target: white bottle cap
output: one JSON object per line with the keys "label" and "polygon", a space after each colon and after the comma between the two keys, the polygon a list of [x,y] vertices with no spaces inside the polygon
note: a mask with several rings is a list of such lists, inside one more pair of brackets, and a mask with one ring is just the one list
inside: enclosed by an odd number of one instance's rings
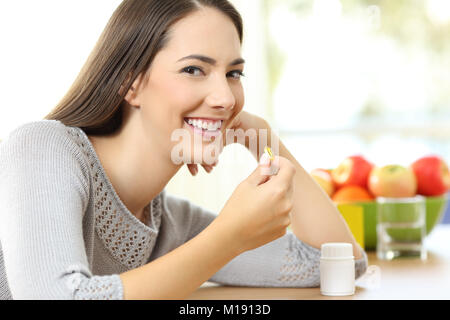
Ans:
{"label": "white bottle cap", "polygon": [[353,258],[353,248],[352,244],[348,243],[325,243],[321,245],[321,257],[325,259],[344,259]]}

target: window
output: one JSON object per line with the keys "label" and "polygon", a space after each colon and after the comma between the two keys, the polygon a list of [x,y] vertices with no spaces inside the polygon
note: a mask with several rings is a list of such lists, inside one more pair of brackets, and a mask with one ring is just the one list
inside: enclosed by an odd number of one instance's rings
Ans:
{"label": "window", "polygon": [[356,153],[363,153],[377,164],[396,163],[407,165],[423,154],[436,153],[450,160],[450,63],[450,2],[443,0],[413,1],[364,0],[293,0],[287,1],[267,0],[270,59],[268,63],[270,71],[273,122],[288,146],[306,168],[323,167],[330,168],[338,164],[344,157]]}

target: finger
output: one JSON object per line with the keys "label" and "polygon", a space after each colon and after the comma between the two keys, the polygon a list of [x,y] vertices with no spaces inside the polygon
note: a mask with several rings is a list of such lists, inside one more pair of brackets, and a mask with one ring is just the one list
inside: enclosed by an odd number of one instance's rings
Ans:
{"label": "finger", "polygon": [[193,176],[196,176],[198,173],[198,169],[197,164],[187,164],[187,166],[190,172]]}
{"label": "finger", "polygon": [[236,117],[236,118],[233,124],[233,128],[235,127],[239,127],[241,123],[240,116]]}
{"label": "finger", "polygon": [[295,188],[295,183],[292,183],[289,188],[287,192],[287,194],[286,194],[289,199],[293,199],[293,198],[295,194],[294,192]]}
{"label": "finger", "polygon": [[283,157],[275,156],[275,158],[272,162],[273,171],[274,170],[278,172],[272,177],[274,181],[278,181],[282,183],[291,183],[292,180],[295,174],[295,169],[292,163],[287,159]]}
{"label": "finger", "polygon": [[238,126],[239,124],[240,126],[240,114],[241,113],[237,114],[233,120],[228,124],[227,128],[231,129]]}
{"label": "finger", "polygon": [[272,175],[271,161],[269,157],[265,152],[260,158],[259,165],[260,170],[260,174],[263,176],[268,176]]}
{"label": "finger", "polygon": [[258,166],[253,172],[247,179],[250,183],[256,186],[258,186],[268,181],[270,177],[269,174],[268,170],[270,165],[270,159],[266,158],[263,154],[258,165]]}
{"label": "finger", "polygon": [[206,164],[202,165],[202,166],[207,173],[210,173],[213,169],[213,167],[209,165],[205,165]]}

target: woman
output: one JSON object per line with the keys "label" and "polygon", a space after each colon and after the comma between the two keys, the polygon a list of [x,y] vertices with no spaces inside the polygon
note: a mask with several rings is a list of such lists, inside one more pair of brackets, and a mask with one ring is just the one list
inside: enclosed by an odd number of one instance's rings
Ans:
{"label": "woman", "polygon": [[[224,134],[228,128],[271,132],[267,121],[243,111],[244,99],[241,78],[245,62],[241,59],[242,23],[239,13],[225,0],[125,0],[113,14],[95,48],[69,92],[45,120],[28,123],[14,130],[0,146],[0,298],[7,299],[169,299],[185,298],[207,280],[230,285],[294,287],[319,286],[319,246],[325,242],[348,242],[353,244],[357,277],[365,271],[367,259],[335,207],[275,135],[267,144],[279,146],[279,157],[272,163],[262,156],[263,150],[250,148],[250,141],[243,142],[261,164],[249,177],[240,184],[217,216],[187,201],[165,194],[164,187],[185,163],[194,175],[198,163],[210,172],[217,161],[218,151],[212,161],[197,160],[192,151],[181,164],[173,159],[173,150],[178,146],[171,136],[177,129],[187,132],[204,147],[211,145],[213,139],[204,139],[206,134]],[[277,175],[269,176],[262,169],[276,164]],[[291,224],[293,232],[285,230]],[[223,146],[230,142],[222,139]]]}

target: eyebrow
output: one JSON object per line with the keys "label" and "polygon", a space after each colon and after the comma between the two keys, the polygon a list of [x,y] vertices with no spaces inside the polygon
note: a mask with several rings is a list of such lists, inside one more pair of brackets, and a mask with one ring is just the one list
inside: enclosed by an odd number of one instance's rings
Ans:
{"label": "eyebrow", "polygon": [[[217,61],[214,59],[206,56],[195,54],[193,54],[180,59],[176,62],[180,62],[186,60],[199,60],[206,63],[213,65],[216,65]],[[246,61],[242,58],[237,58],[230,63],[229,66],[239,65],[240,64],[244,64],[245,62]]]}

